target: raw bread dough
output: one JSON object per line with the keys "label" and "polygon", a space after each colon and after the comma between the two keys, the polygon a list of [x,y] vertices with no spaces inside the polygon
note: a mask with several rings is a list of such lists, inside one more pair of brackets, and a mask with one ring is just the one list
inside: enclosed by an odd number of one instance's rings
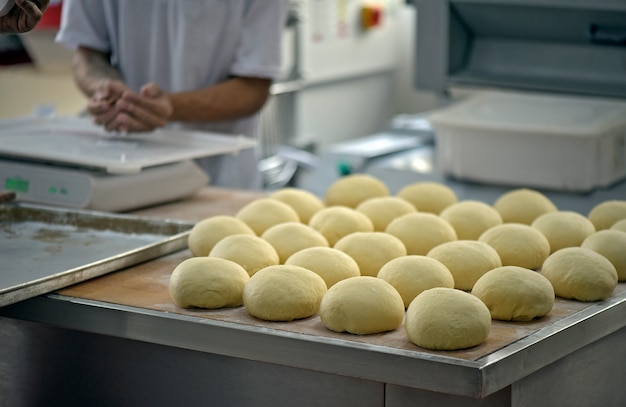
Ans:
{"label": "raw bread dough", "polygon": [[391,260],[402,256],[406,256],[407,252],[403,242],[395,236],[382,232],[355,232],[344,237],[335,244],[334,248],[342,251],[351,256],[357,262],[362,276],[377,276],[380,269],[384,264]]}
{"label": "raw bread dough", "polygon": [[262,238],[255,235],[236,234],[227,237],[218,242],[214,247],[209,254],[210,257],[216,257],[232,261],[240,265],[247,271],[250,276],[254,275],[257,271],[271,265],[276,265],[280,263],[279,255],[271,244]]}
{"label": "raw bread dough", "polygon": [[424,291],[413,300],[406,311],[405,328],[409,340],[416,345],[424,348],[438,350],[453,350],[469,348],[483,343],[488,337],[491,325],[491,316],[488,308],[480,299],[466,292],[451,288],[438,287]]}
{"label": "raw bread dough", "polygon": [[595,233],[586,238],[581,245],[581,247],[592,250],[608,259],[614,266],[618,275],[618,281],[626,281],[626,233],[616,230],[608,230],[602,230]]}
{"label": "raw bread dough", "polygon": [[610,229],[615,230],[626,232],[626,218],[616,222]]}
{"label": "raw bread dough", "polygon": [[434,259],[444,264],[451,273],[454,279],[454,288],[467,291],[471,290],[478,279],[487,272],[503,265],[497,251],[486,243],[473,240],[458,240],[444,243],[434,248],[428,252],[427,256]]}
{"label": "raw bread dough", "polygon": [[299,251],[288,258],[284,264],[300,266],[308,269],[316,273],[322,277],[326,283],[327,287],[329,288],[339,281],[352,277],[360,276],[360,270],[356,261],[349,255],[339,250],[328,247],[312,247]]}
{"label": "raw bread dough", "polygon": [[325,207],[323,201],[311,192],[297,188],[282,188],[269,195],[269,198],[278,200],[289,205],[297,212],[302,223],[308,223],[311,217],[317,212]]}
{"label": "raw bread dough", "polygon": [[479,241],[486,243],[493,247],[499,255],[503,266],[517,266],[530,269],[538,269],[550,253],[550,244],[546,237],[538,230],[529,225],[517,223],[508,223],[496,226],[486,231],[479,237]]}
{"label": "raw bread dough", "polygon": [[598,204],[591,209],[588,215],[588,217],[594,225],[597,231],[611,228],[618,220],[626,219],[626,200],[609,200]]}
{"label": "raw bread dough", "polygon": [[353,334],[374,334],[394,330],[400,326],[404,317],[405,308],[402,298],[393,286],[381,279],[369,276],[359,276],[342,280],[333,285],[323,297],[320,306],[320,318],[322,322],[329,330],[337,332],[347,332]]}
{"label": "raw bread dough", "polygon": [[536,271],[516,266],[502,266],[489,271],[479,278],[472,289],[471,293],[482,300],[489,309],[492,319],[508,321],[527,321],[547,315],[551,311],[554,304],[555,294],[551,282],[545,277]]}
{"label": "raw bread dough", "polygon": [[265,198],[261,198],[251,202],[238,211],[236,217],[244,222],[254,231],[257,236],[261,236],[265,230],[274,225],[287,222],[300,222],[300,219],[296,211],[290,206],[276,199]]}
{"label": "raw bread dough", "polygon": [[543,194],[534,190],[523,188],[519,188],[503,194],[494,202],[493,206],[500,214],[504,223],[520,223],[530,225],[536,218],[545,213],[552,212],[556,212],[558,209],[554,203],[547,197]]}
{"label": "raw bread dough", "polygon": [[503,223],[502,218],[499,213],[491,206],[482,202],[471,200],[460,201],[447,207],[441,212],[439,216],[450,223],[454,227],[458,239],[467,240],[476,240],[483,232],[492,227]]}
{"label": "raw bread dough", "polygon": [[238,218],[231,216],[221,215],[204,219],[196,223],[191,230],[188,239],[188,248],[194,256],[207,256],[215,244],[225,237],[235,234],[246,234],[255,235],[254,231],[246,224]]}
{"label": "raw bread dough", "polygon": [[386,281],[392,285],[400,294],[403,300],[405,308],[408,307],[412,300],[422,292],[428,289],[436,287],[441,287],[454,288],[454,279],[451,273],[446,266],[437,260],[425,256],[409,255],[393,259],[386,263],[380,270],[377,277]]}
{"label": "raw bread dough", "polygon": [[375,231],[384,231],[389,223],[394,219],[405,214],[417,212],[416,211],[415,207],[407,201],[401,198],[389,196],[390,197],[377,197],[368,199],[364,201],[356,207],[356,210],[366,215],[372,221]]}
{"label": "raw bread dough", "polygon": [[327,247],[329,246],[328,242],[322,234],[309,226],[298,222],[287,222],[272,226],[263,233],[261,237],[272,245],[278,254],[281,265],[293,254],[303,249],[316,246]]}
{"label": "raw bread dough", "polygon": [[554,253],[544,262],[541,272],[552,284],[556,295],[563,298],[584,301],[598,301],[610,297],[616,286],[618,279],[616,270],[610,261],[603,256],[589,249],[580,247],[571,247],[562,249]]}
{"label": "raw bread dough", "polygon": [[351,174],[338,179],[330,185],[325,194],[325,204],[329,206],[346,206],[351,208],[355,208],[362,202],[369,198],[375,197],[388,196],[390,195],[388,188],[382,181],[375,177],[365,174]]}
{"label": "raw bread dough", "polygon": [[535,219],[531,225],[542,233],[549,240],[551,253],[566,247],[579,247],[586,238],[595,232],[595,228],[592,222],[586,217],[576,212],[570,211],[558,211],[544,214]]}
{"label": "raw bread dough", "polygon": [[354,209],[342,206],[331,206],[323,209],[316,213],[310,220],[309,225],[314,229],[320,232],[327,240],[332,248],[338,240],[351,233],[358,232],[372,232],[374,229],[372,222],[367,216],[359,212]]}
{"label": "raw bread dough", "polygon": [[456,232],[450,223],[436,215],[431,213],[423,213],[420,212],[403,215],[393,220],[387,227],[385,232],[395,236],[401,240],[405,245],[409,255],[426,255],[433,248],[443,243],[451,241],[457,240]]}
{"label": "raw bread dough", "polygon": [[243,291],[243,302],[250,314],[257,318],[270,321],[290,321],[309,317],[315,315],[319,309],[320,302],[327,290],[324,280],[314,272],[299,266],[287,265],[276,265],[267,267],[257,272],[246,284]]}
{"label": "raw bread dough", "polygon": [[208,257],[192,257],[178,264],[171,274],[169,284],[169,293],[175,304],[182,308],[189,308],[193,307],[211,309],[226,307],[234,307],[242,305],[242,294],[244,286],[250,278],[247,272],[240,265],[224,259]]}
{"label": "raw bread dough", "polygon": [[451,205],[458,202],[458,198],[453,190],[444,184],[433,182],[418,182],[404,186],[401,190],[395,195],[412,203],[417,210],[421,212],[426,212],[435,214],[439,214],[442,210]]}

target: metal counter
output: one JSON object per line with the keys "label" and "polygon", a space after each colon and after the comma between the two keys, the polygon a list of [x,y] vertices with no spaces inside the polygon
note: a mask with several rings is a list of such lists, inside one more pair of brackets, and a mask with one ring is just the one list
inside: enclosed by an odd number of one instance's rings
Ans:
{"label": "metal counter", "polygon": [[[168,276],[175,265],[191,255],[184,250],[52,293],[0,308],[0,405],[153,405],[280,406],[384,406],[398,407],[419,405],[510,406],[617,406],[626,404],[626,368],[626,283],[620,283],[610,299],[589,303],[558,299],[549,316],[527,323],[494,322],[487,342],[468,350],[449,352],[424,350],[409,343],[401,329],[383,334],[360,336],[326,331],[317,317],[286,323],[269,323],[252,318],[243,307],[210,311],[178,310],[167,297]],[[196,201],[170,206],[171,213],[206,214],[219,192],[206,192]],[[233,212],[255,196],[236,197],[236,192],[227,210]]]}

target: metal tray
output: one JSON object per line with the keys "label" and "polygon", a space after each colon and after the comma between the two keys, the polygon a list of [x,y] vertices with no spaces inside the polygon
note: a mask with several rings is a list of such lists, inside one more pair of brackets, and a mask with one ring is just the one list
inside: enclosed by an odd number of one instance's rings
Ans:
{"label": "metal tray", "polygon": [[84,210],[67,209],[14,202],[0,205],[0,307],[9,304],[52,291],[186,248],[188,234],[194,223]]}

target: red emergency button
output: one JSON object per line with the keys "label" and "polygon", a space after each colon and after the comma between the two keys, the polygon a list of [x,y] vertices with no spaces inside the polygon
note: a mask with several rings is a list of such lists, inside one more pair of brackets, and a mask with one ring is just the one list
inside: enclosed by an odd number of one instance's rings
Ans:
{"label": "red emergency button", "polygon": [[365,30],[380,26],[382,22],[382,10],[380,6],[374,5],[364,5],[361,10],[361,27]]}

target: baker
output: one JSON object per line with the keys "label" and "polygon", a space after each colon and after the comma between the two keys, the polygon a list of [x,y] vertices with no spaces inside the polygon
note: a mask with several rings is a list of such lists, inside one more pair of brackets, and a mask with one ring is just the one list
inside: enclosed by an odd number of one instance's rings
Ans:
{"label": "baker", "polygon": [[[150,0],[66,0],[63,5],[60,29],[56,41],[75,49],[72,65],[73,76],[79,88],[88,98],[87,109],[96,123],[110,131],[125,132],[145,132],[166,126],[256,137],[258,113],[267,100],[272,82],[279,76],[281,68],[281,36],[287,9],[286,0],[239,0],[217,1],[179,0],[154,1]],[[250,149],[239,154],[209,157],[197,161],[207,172],[215,185],[247,189],[258,189],[261,184],[255,151]]]}
{"label": "baker", "polygon": [[24,33],[32,30],[39,22],[49,4],[49,0],[0,0],[0,34],[13,34]]}

